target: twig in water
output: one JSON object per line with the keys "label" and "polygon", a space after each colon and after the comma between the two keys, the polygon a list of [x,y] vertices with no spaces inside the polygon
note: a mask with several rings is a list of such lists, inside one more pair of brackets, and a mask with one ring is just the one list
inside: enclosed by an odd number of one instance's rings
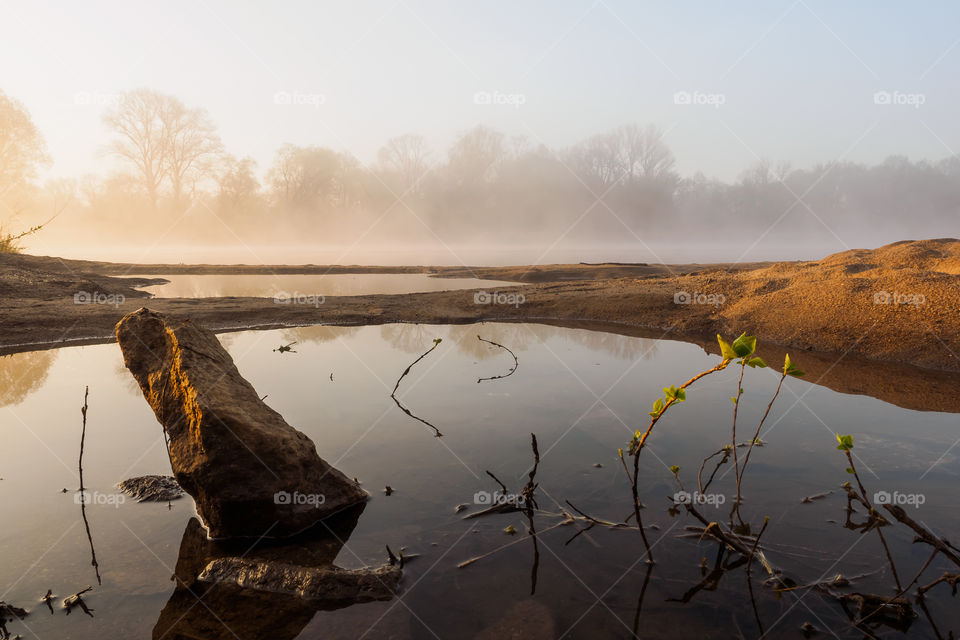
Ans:
{"label": "twig in water", "polygon": [[[91,552],[91,565],[94,567],[98,585],[102,585],[102,581],[96,556],[90,528],[85,509],[87,499],[85,486],[83,480],[83,458],[85,442],[85,436],[87,420],[89,387],[85,387],[84,404],[81,409],[82,417],[82,430],[80,447],[79,462],[80,497],[81,511]],[[85,612],[89,613],[84,605]]]}
{"label": "twig in water", "polygon": [[405,376],[408,375],[412,367],[434,350],[442,341],[441,337],[433,340],[433,346],[425,352],[406,368],[397,380],[394,388],[391,393],[391,397],[399,408],[410,417],[424,424],[430,428],[435,432],[435,437],[443,437],[439,429],[429,422],[415,415],[401,403],[395,395],[400,383]]}
{"label": "twig in water", "polygon": [[482,378],[477,379],[478,384],[483,381],[488,381],[506,378],[512,375],[518,369],[518,359],[514,352],[504,345],[488,340],[484,339],[478,335],[477,336],[478,340],[501,348],[507,351],[514,358],[514,365],[506,374]]}
{"label": "twig in water", "polygon": [[93,590],[91,586],[87,586],[86,588],[63,600],[62,606],[66,611],[67,615],[69,615],[74,607],[79,606],[89,617],[94,617],[92,612],[94,609],[88,607],[84,601],[82,595]]}

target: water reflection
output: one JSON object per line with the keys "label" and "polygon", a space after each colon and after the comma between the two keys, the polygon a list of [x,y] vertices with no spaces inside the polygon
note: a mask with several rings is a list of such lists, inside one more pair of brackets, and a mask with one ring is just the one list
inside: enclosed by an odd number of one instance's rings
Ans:
{"label": "water reflection", "polygon": [[248,297],[272,297],[285,294],[288,300],[297,296],[343,296],[381,294],[400,294],[418,292],[489,288],[517,285],[498,281],[469,278],[434,278],[425,274],[201,274],[168,274],[143,277],[166,279],[168,284],[148,286],[141,289],[159,298]]}
{"label": "water reflection", "polygon": [[[625,339],[622,335],[606,333],[598,331],[576,330],[551,325],[520,323],[478,323],[444,327],[448,340],[454,343],[460,353],[479,361],[502,355],[502,350],[477,340],[478,333],[485,339],[500,343],[516,352],[526,351],[550,340],[563,339],[592,350],[601,352],[621,360],[651,360],[658,354],[658,339],[640,337]],[[439,333],[432,325],[416,324],[389,324],[380,327],[381,337],[393,347],[411,353],[421,353]]]}
{"label": "water reflection", "polygon": [[18,404],[22,402],[33,392],[42,386],[53,363],[56,359],[58,351],[54,350],[27,352],[0,356],[0,407]]}
{"label": "water reflection", "polygon": [[[313,326],[295,327],[282,330],[281,334],[284,342],[311,343],[320,344],[345,338],[354,334],[361,328],[359,327],[351,327],[327,325],[315,325]],[[222,342],[223,336],[218,336]]]}
{"label": "water reflection", "polygon": [[[399,576],[399,568],[347,570],[333,564],[356,526],[365,506],[361,504],[326,520],[310,531],[281,543],[263,541],[251,547],[249,541],[234,543],[210,541],[198,519],[191,517],[183,534],[175,570],[176,587],[153,629],[153,639],[179,640],[224,637],[246,640],[291,640],[299,635],[317,612],[334,610],[365,602],[390,600],[394,596]],[[234,574],[216,574],[217,567],[233,565],[241,568]],[[211,581],[211,575],[219,575],[222,581]]]}

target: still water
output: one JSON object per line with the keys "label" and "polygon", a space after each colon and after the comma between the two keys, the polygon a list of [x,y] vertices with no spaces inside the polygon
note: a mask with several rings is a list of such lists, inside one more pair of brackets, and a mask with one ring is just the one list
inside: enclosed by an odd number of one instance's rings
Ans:
{"label": "still water", "polygon": [[[498,489],[487,469],[515,491],[524,485],[531,462],[530,433],[539,440],[538,500],[541,511],[558,513],[567,500],[595,517],[620,521],[631,512],[629,487],[617,456],[665,384],[679,384],[718,360],[692,344],[532,324],[482,324],[465,326],[313,327],[220,335],[241,372],[286,420],[312,438],[321,456],[364,484],[372,497],[338,542],[336,564],[349,569],[386,561],[385,545],[420,556],[406,565],[400,598],[317,611],[283,596],[255,605],[241,593],[225,604],[178,600],[171,577],[179,564],[188,566],[196,532],[190,498],[166,504],[116,503],[114,484],[131,476],[170,473],[161,430],[112,343],[0,356],[0,415],[4,437],[0,453],[0,600],[31,610],[27,619],[7,623],[11,634],[45,639],[144,638],[504,638],[629,638],[636,628],[639,637],[759,637],[758,620],[769,637],[800,637],[800,625],[809,621],[829,637],[861,637],[837,602],[814,588],[775,594],[760,567],[753,566],[754,613],[743,568],[728,571],[715,586],[683,598],[702,579],[701,558],[713,565],[717,545],[685,534],[696,521],[684,512],[669,513],[676,487],[669,466],[677,464],[686,487],[695,486],[700,461],[728,441],[736,372],[732,368],[695,383],[684,402],[664,418],[642,455],[641,497],[656,562],[648,578],[638,531],[567,525],[548,513],[535,516],[536,546],[521,513],[462,520],[477,509],[474,495]],[[923,504],[908,511],[940,535],[957,530],[956,487],[960,472],[958,415],[905,410],[869,397],[843,395],[805,380],[787,380],[744,479],[744,515],[757,524],[771,516],[762,544],[771,563],[803,585],[842,574],[855,580],[847,592],[894,594],[877,535],[845,529],[845,457],[836,449],[835,432],[853,434],[857,465],[868,490],[923,496]],[[83,473],[88,489],[104,497],[86,511],[103,585],[98,585],[80,507],[74,502],[84,386],[91,387]],[[740,419],[742,441],[749,438],[779,377],[769,370],[748,370]],[[910,580],[930,554],[899,524],[884,529],[902,579]],[[728,464],[710,490],[713,503],[699,507],[707,518],[725,521],[734,488]],[[960,623],[949,589],[941,585],[926,600],[942,635]],[[403,380],[397,395],[406,407],[441,430],[442,438],[395,406],[389,394],[402,370],[432,345],[434,337],[444,341]],[[59,607],[60,600],[88,585],[95,587],[85,598],[94,618],[75,610],[68,618]],[[478,379],[507,373],[514,363],[508,352],[478,340],[477,335],[510,347],[520,360],[510,377],[478,383]],[[936,637],[929,621],[922,615],[909,625],[908,637]],[[938,558],[923,577],[926,583],[949,568]],[[50,588],[58,597],[52,615],[39,600]],[[457,564],[515,543],[462,569]],[[802,497],[834,490],[823,498],[803,505]],[[295,341],[294,353],[273,352],[277,346]]]}
{"label": "still water", "polygon": [[252,297],[343,296],[378,294],[396,294],[464,289],[495,288],[499,286],[517,286],[515,283],[469,278],[437,278],[424,274],[331,274],[325,275],[305,274],[205,275],[183,275],[175,274],[142,276],[149,278],[163,278],[170,283],[141,288],[159,298]]}

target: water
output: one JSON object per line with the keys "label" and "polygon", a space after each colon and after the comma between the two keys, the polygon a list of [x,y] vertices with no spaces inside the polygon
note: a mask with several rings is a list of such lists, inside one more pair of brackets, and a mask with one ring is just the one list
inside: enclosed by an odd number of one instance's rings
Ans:
{"label": "water", "polygon": [[425,274],[332,274],[324,275],[302,274],[267,274],[245,275],[232,274],[188,275],[166,275],[142,276],[150,278],[164,278],[168,283],[141,288],[159,298],[251,297],[344,296],[379,294],[392,294],[515,286],[515,283],[469,278],[435,278]]}
{"label": "water", "polygon": [[[208,629],[199,637],[250,638],[495,638],[519,628],[529,638],[627,638],[637,623],[643,637],[758,637],[743,567],[724,574],[715,590],[701,590],[686,603],[674,602],[701,580],[701,557],[713,564],[717,545],[681,535],[694,518],[668,512],[676,487],[668,467],[677,464],[686,487],[695,486],[700,460],[727,442],[736,372],[729,370],[701,380],[659,426],[642,456],[641,497],[656,561],[644,591],[646,568],[638,532],[595,527],[572,540],[580,525],[554,527],[561,519],[538,514],[536,551],[519,512],[463,521],[461,516],[476,510],[474,495],[498,488],[484,471],[495,473],[512,491],[523,486],[531,461],[530,432],[539,439],[538,498],[542,511],[557,512],[566,500],[597,517],[619,521],[630,513],[630,491],[616,453],[641,425],[661,385],[681,383],[717,361],[692,344],[530,324],[484,324],[461,326],[314,327],[220,335],[239,368],[271,406],[314,440],[321,455],[373,494],[337,556],[337,565],[352,568],[385,562],[384,544],[422,555],[406,566],[401,598],[314,612],[287,598],[194,602],[171,599],[181,543],[195,510],[189,498],[168,504],[109,504],[116,482],[135,475],[170,472],[160,429],[112,343],[0,357],[0,413],[5,435],[0,454],[0,600],[32,609],[30,617],[7,626],[27,638],[159,638],[157,619],[180,625],[165,638],[190,637],[184,629]],[[744,480],[744,515],[758,525],[766,514],[772,518],[763,540],[770,561],[803,584],[842,574],[873,574],[856,582],[852,590],[893,595],[877,535],[843,529],[846,502],[840,491],[806,505],[800,498],[834,489],[849,478],[833,433],[853,434],[858,469],[869,490],[923,495],[925,504],[908,512],[941,535],[956,530],[955,488],[959,473],[957,415],[905,410],[873,398],[840,394],[807,381],[788,379]],[[778,594],[762,584],[763,570],[752,567],[758,615],[770,637],[796,634],[806,620],[841,637],[861,637],[837,603],[813,588]],[[84,468],[86,487],[104,497],[86,511],[104,584],[98,587],[80,509],[74,498],[83,386],[91,386]],[[742,439],[748,438],[777,382],[774,372],[748,370],[740,419]],[[900,525],[884,529],[903,580],[908,581],[930,554]],[[442,430],[443,439],[399,410],[389,396],[396,377],[439,336],[444,341],[402,381],[398,396],[406,407]],[[928,595],[928,607],[942,634],[960,622],[946,586]],[[86,600],[96,617],[61,612],[59,600],[90,584],[95,588]],[[507,373],[514,362],[508,353],[477,340],[477,335],[511,347],[521,365],[509,378],[479,383],[477,379]],[[711,486],[711,494],[729,499],[734,487],[731,473]],[[922,616],[909,627],[910,637],[934,637],[930,623]],[[726,520],[729,504],[700,507],[708,519]],[[55,616],[37,601],[49,588],[58,596]],[[512,542],[516,543],[463,569],[456,564]],[[925,583],[950,568],[938,558],[924,576]],[[296,354],[271,351],[294,340]],[[467,512],[453,513],[459,503],[471,504]],[[510,524],[520,533],[511,537],[502,531]]]}

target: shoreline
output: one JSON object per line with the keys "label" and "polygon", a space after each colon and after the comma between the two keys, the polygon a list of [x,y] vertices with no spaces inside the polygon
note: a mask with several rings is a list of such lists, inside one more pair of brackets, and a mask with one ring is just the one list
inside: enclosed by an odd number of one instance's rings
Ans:
{"label": "shoreline", "polygon": [[[889,371],[894,367],[909,379],[951,378],[960,373],[960,250],[959,240],[905,241],[874,250],[852,250],[814,261],[731,265],[694,265],[606,264],[493,267],[424,267],[282,266],[282,273],[427,273],[439,277],[473,277],[517,283],[497,288],[502,294],[523,293],[522,304],[476,303],[476,289],[414,293],[327,297],[322,305],[277,304],[269,298],[152,298],[131,286],[148,282],[130,271],[153,275],[179,273],[281,273],[272,266],[208,265],[139,265],[85,262],[12,254],[0,254],[0,354],[110,341],[116,321],[139,306],[200,321],[217,332],[291,327],[319,324],[356,326],[392,323],[461,324],[484,322],[528,322],[589,327],[614,333],[653,332],[666,338],[692,342],[710,350],[717,332],[731,339],[745,331],[773,350],[790,351],[796,361],[822,360],[825,375],[847,362],[859,362],[860,374],[846,373],[834,384],[857,393],[857,378],[877,378],[867,386],[877,389],[897,386]],[[115,296],[118,304],[74,304],[74,294],[79,291]],[[903,407],[911,404],[907,393],[883,391]],[[899,297],[909,295],[923,304],[899,304]],[[932,403],[952,407],[952,399]],[[131,275],[133,279],[115,277],[119,272]]]}

